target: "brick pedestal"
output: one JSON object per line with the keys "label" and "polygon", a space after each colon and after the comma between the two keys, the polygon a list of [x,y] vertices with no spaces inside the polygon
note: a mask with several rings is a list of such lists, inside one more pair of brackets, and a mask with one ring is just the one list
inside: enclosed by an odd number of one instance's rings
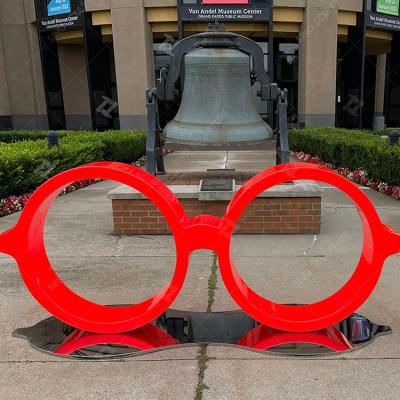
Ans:
{"label": "brick pedestal", "polygon": [[[283,185],[263,193],[251,203],[245,211],[235,231],[238,234],[279,234],[283,235],[296,234],[320,234],[321,220],[321,197],[322,193],[318,186],[310,184],[293,185]],[[114,224],[114,233],[120,235],[160,235],[171,234],[167,222],[156,206],[136,191],[126,186],[122,186],[109,193],[109,197],[112,201]],[[198,196],[198,186],[171,185],[170,188],[180,200],[188,216],[193,217],[204,214],[223,217],[229,204],[229,200],[213,201],[199,201]]]}

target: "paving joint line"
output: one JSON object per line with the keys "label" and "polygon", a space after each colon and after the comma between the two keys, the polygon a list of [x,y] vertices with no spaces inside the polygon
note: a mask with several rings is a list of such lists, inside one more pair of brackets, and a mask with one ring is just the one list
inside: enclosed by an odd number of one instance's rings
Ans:
{"label": "paving joint line", "polygon": [[[202,344],[199,349],[197,358],[198,372],[198,378],[196,390],[195,395],[195,400],[203,400],[204,391],[209,389],[209,386],[205,382],[205,373],[208,367],[208,362],[210,359],[207,353],[208,345],[206,344]],[[218,261],[217,256],[214,252],[213,256],[209,280],[208,281],[208,297],[207,312],[211,314],[213,306],[215,302],[215,292],[217,288],[218,281],[218,277],[217,273],[218,269]]]}
{"label": "paving joint line", "polygon": [[[183,361],[193,361],[193,358],[173,358],[167,359],[141,360],[134,357],[128,357],[124,359],[108,360],[76,360],[72,359],[66,360],[45,360],[41,361],[37,360],[18,360],[0,361],[0,365],[15,364],[55,364],[86,363],[96,363],[100,364],[105,363],[123,363],[136,362],[134,363],[142,362],[153,363]],[[395,357],[369,358],[365,357],[357,358],[324,358],[312,357],[308,358],[284,357],[274,357],[256,358],[240,357],[234,358],[226,357],[222,357],[217,359],[220,361],[263,361],[267,362],[276,361],[284,361],[288,362],[299,361],[309,362],[318,361],[394,361],[400,361],[400,357]],[[215,360],[202,353],[201,362],[207,363],[210,360]],[[207,347],[207,345],[203,345],[202,347]],[[200,358],[198,354],[197,361]],[[208,386],[204,385],[206,390]],[[194,399],[198,400],[197,397]]]}
{"label": "paving joint line", "polygon": [[68,359],[62,360],[64,359],[56,360],[18,360],[0,361],[0,365],[17,364],[66,364],[75,363],[79,364],[84,363],[94,363],[98,364],[107,363],[113,363],[144,362],[163,362],[186,361],[193,361],[193,358],[173,358],[167,359],[141,360],[136,358],[134,356],[128,357],[122,359],[104,360],[88,360]]}

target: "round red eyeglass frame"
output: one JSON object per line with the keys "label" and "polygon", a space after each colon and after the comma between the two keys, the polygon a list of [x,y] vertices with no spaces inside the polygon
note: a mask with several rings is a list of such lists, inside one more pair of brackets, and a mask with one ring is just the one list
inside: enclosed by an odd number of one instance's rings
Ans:
{"label": "round red eyeglass frame", "polygon": [[[189,219],[179,201],[165,185],[153,176],[142,170],[129,165],[111,162],[101,162],[87,165],[64,172],[50,179],[35,191],[24,209],[16,226],[10,230],[0,235],[0,252],[8,254],[16,259],[25,284],[36,300],[49,312],[62,321],[79,329],[101,333],[118,333],[132,331],[151,323],[170,307],[182,289],[188,268],[190,254],[195,250],[204,249],[215,251],[218,256],[221,273],[225,286],[236,303],[249,315],[260,323],[282,331],[307,332],[327,328],[343,320],[356,311],[368,298],[378,282],[385,260],[390,256],[400,252],[400,235],[382,223],[371,201],[357,186],[338,174],[319,166],[299,163],[287,164],[271,168],[257,175],[243,186],[233,198],[223,219],[205,215]],[[156,205],[165,217],[172,231],[176,247],[176,262],[174,274],[169,284],[157,295],[140,303],[129,306],[111,307],[97,304],[81,297],[66,286],[54,271],[47,256],[44,243],[44,229],[48,211],[59,194],[70,184],[77,181],[97,178],[112,180],[135,188]],[[236,225],[247,206],[262,192],[274,186],[293,180],[314,180],[333,185],[347,194],[357,205],[363,228],[364,240],[361,258],[355,271],[349,281],[336,293],[324,300],[313,304],[301,306],[290,306],[274,303],[260,296],[245,283],[232,262],[230,253],[231,241]]]}

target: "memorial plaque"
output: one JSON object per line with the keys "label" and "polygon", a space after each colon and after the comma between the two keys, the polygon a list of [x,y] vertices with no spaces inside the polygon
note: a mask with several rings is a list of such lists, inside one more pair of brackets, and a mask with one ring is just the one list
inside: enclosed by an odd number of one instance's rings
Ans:
{"label": "memorial plaque", "polygon": [[234,188],[234,180],[230,179],[204,179],[201,184],[200,191],[203,192],[232,192]]}

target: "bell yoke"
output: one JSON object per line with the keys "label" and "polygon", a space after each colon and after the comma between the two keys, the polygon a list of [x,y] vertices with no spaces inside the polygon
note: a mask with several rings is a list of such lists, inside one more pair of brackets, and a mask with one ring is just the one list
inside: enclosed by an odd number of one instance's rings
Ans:
{"label": "bell yoke", "polygon": [[[114,162],[99,162],[76,168],[62,173],[50,179],[35,191],[24,209],[16,226],[10,230],[0,235],[0,251],[15,258],[26,286],[34,297],[46,310],[65,323],[82,330],[98,333],[123,333],[144,327],[162,315],[172,304],[182,289],[188,269],[190,253],[199,249],[209,249],[217,254],[223,281],[228,291],[238,306],[255,320],[271,328],[292,332],[310,332],[328,328],[345,319],[357,310],[368,298],[378,282],[385,261],[388,257],[400,252],[400,234],[382,223],[371,201],[358,187],[343,177],[322,167],[300,163],[286,164],[271,168],[255,176],[236,193],[223,218],[205,215],[189,219],[182,205],[166,185],[150,174],[133,166]],[[77,295],[57,276],[47,256],[44,243],[44,229],[48,211],[59,194],[72,182],[96,178],[117,181],[139,191],[157,206],[167,220],[175,240],[176,254],[176,264],[174,274],[169,284],[157,295],[140,303],[129,306],[110,307],[94,303]],[[260,296],[246,284],[233,264],[230,253],[231,241],[236,226],[244,210],[261,192],[288,181],[305,179],[320,181],[337,187],[355,202],[361,219],[364,239],[362,254],[355,271],[347,283],[337,292],[325,300],[309,305],[291,306],[274,303]]]}

